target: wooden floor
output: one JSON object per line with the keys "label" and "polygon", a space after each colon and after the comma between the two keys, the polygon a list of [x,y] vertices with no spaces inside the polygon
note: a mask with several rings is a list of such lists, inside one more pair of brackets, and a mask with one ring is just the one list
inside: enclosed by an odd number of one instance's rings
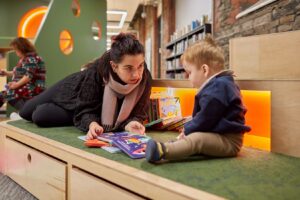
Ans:
{"label": "wooden floor", "polygon": [[0,200],[37,200],[36,198],[27,191],[20,186],[8,177],[0,173]]}

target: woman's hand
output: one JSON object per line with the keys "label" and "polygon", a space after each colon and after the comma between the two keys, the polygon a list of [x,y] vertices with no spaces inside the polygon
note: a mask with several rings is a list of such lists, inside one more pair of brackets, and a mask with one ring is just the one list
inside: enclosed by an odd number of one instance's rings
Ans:
{"label": "woman's hand", "polygon": [[125,127],[125,130],[132,133],[135,133],[143,135],[145,134],[145,128],[142,124],[137,121],[133,121],[129,122]]}
{"label": "woman's hand", "polygon": [[96,122],[91,122],[89,126],[89,130],[86,136],[86,139],[89,139],[87,140],[97,138],[98,135],[102,134],[104,130],[102,126],[101,126]]}
{"label": "woman's hand", "polygon": [[12,90],[14,90],[18,88],[19,86],[17,82],[9,82],[8,84],[8,88]]}

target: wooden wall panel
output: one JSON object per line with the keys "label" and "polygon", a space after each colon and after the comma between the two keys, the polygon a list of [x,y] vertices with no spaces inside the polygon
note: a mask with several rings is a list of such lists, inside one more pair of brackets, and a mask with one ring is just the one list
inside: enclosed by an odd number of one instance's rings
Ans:
{"label": "wooden wall panel", "polygon": [[273,81],[275,80],[265,81],[255,80],[249,81],[239,80],[237,82],[242,90],[267,90],[271,91],[271,151],[297,157],[300,157],[300,120],[299,116],[300,112],[300,80],[281,80]]}
{"label": "wooden wall panel", "polygon": [[299,60],[300,44],[300,31],[293,31],[289,32],[271,34],[237,38],[230,40],[230,68],[235,71],[235,73],[239,79],[253,79],[257,80],[262,79],[300,79],[300,64]]}

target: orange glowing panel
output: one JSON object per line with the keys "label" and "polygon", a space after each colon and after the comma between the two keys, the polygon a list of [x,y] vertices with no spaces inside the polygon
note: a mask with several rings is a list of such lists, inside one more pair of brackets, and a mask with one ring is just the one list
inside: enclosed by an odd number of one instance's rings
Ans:
{"label": "orange glowing panel", "polygon": [[41,7],[35,8],[27,12],[21,19],[18,26],[18,36],[20,37],[31,38],[35,38],[37,32],[42,20],[44,16],[47,11],[47,7],[43,6]]}
{"label": "orange glowing panel", "polygon": [[247,109],[248,110],[245,117],[246,117],[246,124],[250,126],[251,126],[252,130],[248,133],[252,135],[267,137],[270,137],[271,130],[270,125],[271,127],[271,92],[269,91],[260,91],[242,90],[243,102]]}

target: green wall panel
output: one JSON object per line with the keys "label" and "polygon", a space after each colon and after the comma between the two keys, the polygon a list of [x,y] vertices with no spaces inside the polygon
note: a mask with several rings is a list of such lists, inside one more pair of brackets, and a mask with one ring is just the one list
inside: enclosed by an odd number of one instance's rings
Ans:
{"label": "green wall panel", "polygon": [[37,7],[44,6],[48,6],[50,0],[25,0],[27,1],[21,0],[0,0],[0,27],[1,25],[0,32],[0,37],[6,36],[7,37],[16,37],[17,35],[17,30],[19,22],[23,15],[30,10]]}
{"label": "green wall panel", "polygon": [[[104,53],[106,49],[106,0],[83,0],[79,1],[81,9],[81,12],[79,18],[74,16],[71,9],[72,0],[53,0],[50,4],[48,13],[40,32],[36,39],[35,44],[39,53],[45,59],[47,70],[47,77],[46,84],[49,86],[68,75],[72,73],[80,70],[81,65],[82,65]],[[62,30],[68,30],[73,37],[74,45],[73,52],[68,55],[62,53],[59,47],[59,36]],[[93,40],[91,28],[94,20],[98,20],[102,26],[102,38],[99,40]]]}

